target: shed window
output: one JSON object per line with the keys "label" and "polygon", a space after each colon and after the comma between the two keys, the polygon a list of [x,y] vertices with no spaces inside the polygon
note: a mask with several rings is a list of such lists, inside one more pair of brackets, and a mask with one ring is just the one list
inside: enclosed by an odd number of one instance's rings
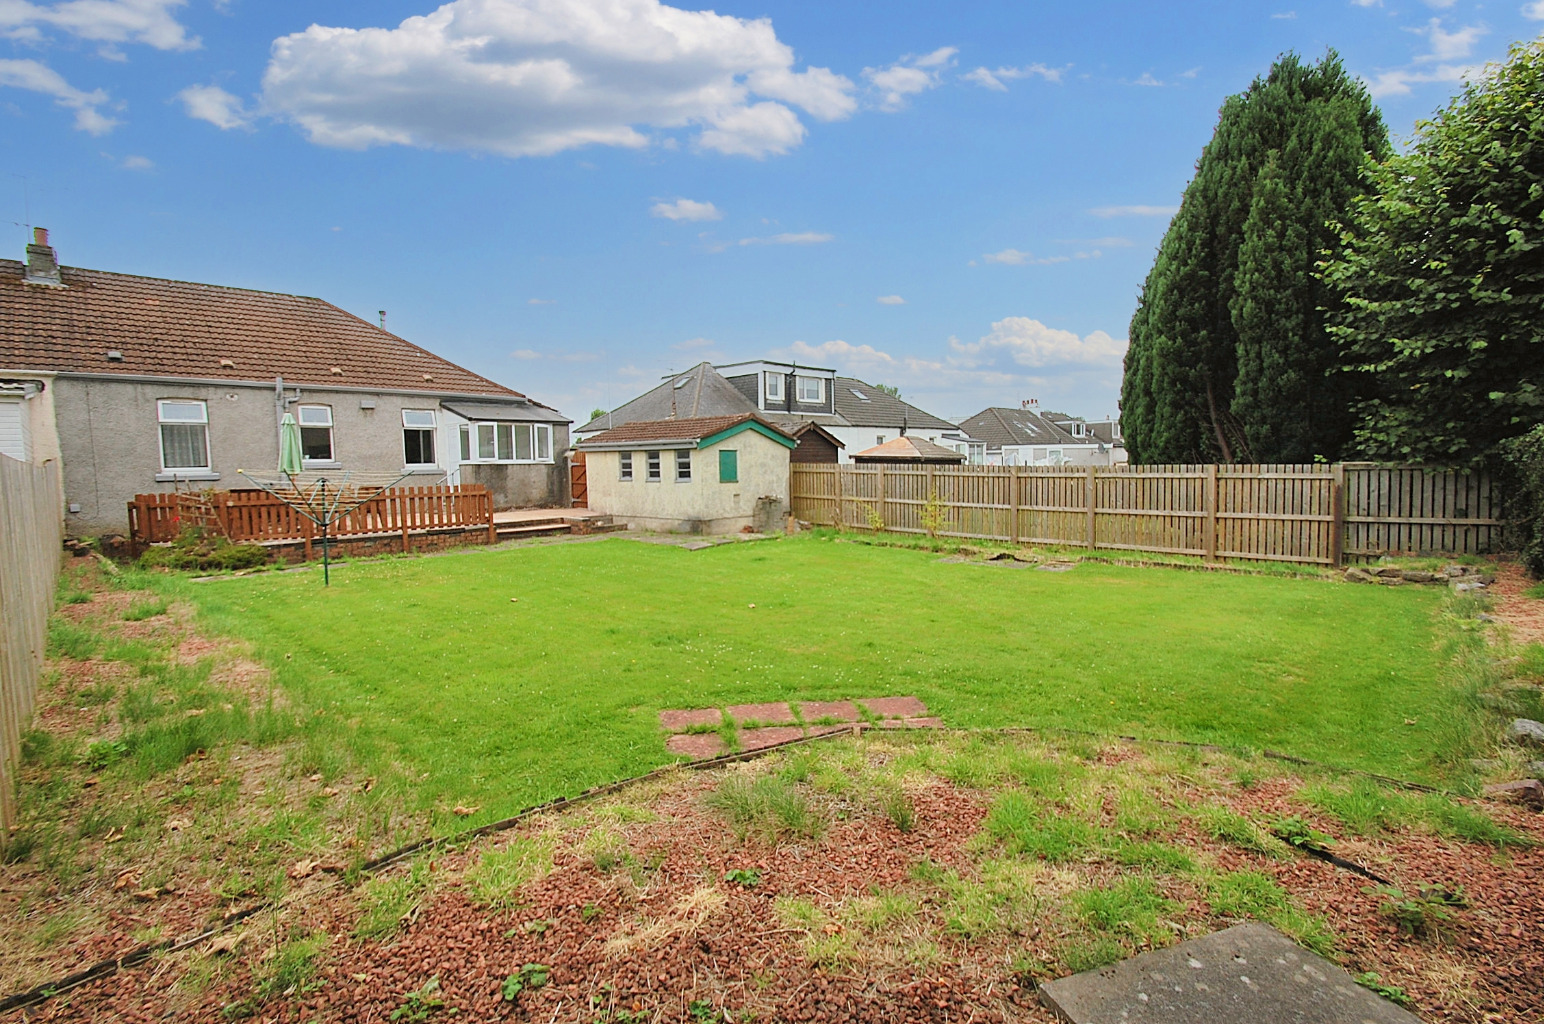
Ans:
{"label": "shed window", "polygon": [[692,478],[691,450],[676,450],[675,455],[675,478],[677,482],[689,482]]}
{"label": "shed window", "polygon": [[634,479],[633,468],[633,453],[629,451],[619,452],[619,479],[625,482],[629,482]]}
{"label": "shed window", "polygon": [[162,468],[167,471],[184,470],[210,470],[210,463],[207,426],[208,422],[206,402],[194,400],[160,400],[158,407]]}
{"label": "shed window", "polygon": [[658,451],[650,451],[646,453],[647,480],[653,482],[657,482],[661,480],[661,453]]}
{"label": "shed window", "polygon": [[334,458],[332,407],[321,405],[304,405],[297,408],[300,429],[303,459],[309,462],[331,462]]}
{"label": "shed window", "polygon": [[721,483],[738,483],[738,450],[719,450],[719,475]]}

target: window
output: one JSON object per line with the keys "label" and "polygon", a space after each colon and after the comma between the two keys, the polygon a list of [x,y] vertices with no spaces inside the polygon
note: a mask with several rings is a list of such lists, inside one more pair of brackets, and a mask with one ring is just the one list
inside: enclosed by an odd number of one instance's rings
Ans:
{"label": "window", "polygon": [[802,403],[821,403],[824,398],[824,382],[821,378],[805,377],[796,377],[797,395],[798,400]]}
{"label": "window", "polygon": [[434,410],[403,410],[402,415],[404,431],[404,464],[408,466],[431,466],[436,464],[434,439],[435,415]]}
{"label": "window", "polygon": [[765,376],[765,390],[767,400],[783,400],[783,389],[784,383],[782,374],[767,372]]}
{"label": "window", "polygon": [[459,427],[460,449],[460,462],[468,462],[472,461],[471,435],[471,429],[469,425],[464,424]]}
{"label": "window", "polygon": [[676,450],[675,455],[675,478],[677,482],[690,482],[692,475],[691,450]]}
{"label": "window", "polygon": [[719,450],[719,477],[721,483],[734,483],[738,482],[737,450]]}
{"label": "window", "polygon": [[866,402],[872,401],[869,396],[855,388],[850,388],[851,393],[860,400]]}
{"label": "window", "polygon": [[210,470],[210,463],[207,428],[208,420],[206,403],[201,400],[159,400],[158,409],[162,466],[164,470]]}
{"label": "window", "polygon": [[1086,427],[1085,423],[1075,421],[1072,425],[1072,435],[1080,438],[1086,436]]}
{"label": "window", "polygon": [[480,422],[476,424],[476,462],[552,462],[551,426],[546,424],[503,423]]}
{"label": "window", "polygon": [[886,435],[880,434],[876,435],[875,442],[876,445],[881,445],[885,443],[886,439]]}
{"label": "window", "polygon": [[625,482],[629,482],[633,480],[633,453],[629,451],[624,451],[619,454],[619,479]]}
{"label": "window", "polygon": [[308,462],[331,462],[334,458],[332,429],[333,425],[332,410],[330,406],[299,406],[298,411],[303,459]]}
{"label": "window", "polygon": [[657,482],[661,480],[661,453],[657,451],[646,452],[647,480],[651,482]]}

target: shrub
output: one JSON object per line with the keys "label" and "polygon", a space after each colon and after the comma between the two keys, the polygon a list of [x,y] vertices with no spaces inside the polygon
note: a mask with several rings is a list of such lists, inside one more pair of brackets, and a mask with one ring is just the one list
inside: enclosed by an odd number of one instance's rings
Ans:
{"label": "shrub", "polygon": [[1524,563],[1535,578],[1544,578],[1544,425],[1538,425],[1527,433],[1504,442],[1500,448],[1514,475],[1514,505],[1512,521],[1519,534],[1520,548]]}
{"label": "shrub", "polygon": [[147,569],[169,569],[183,571],[231,571],[253,568],[267,564],[268,550],[256,544],[236,544],[224,537],[210,534],[200,528],[189,527],[183,529],[169,545],[152,547],[139,557],[139,567]]}

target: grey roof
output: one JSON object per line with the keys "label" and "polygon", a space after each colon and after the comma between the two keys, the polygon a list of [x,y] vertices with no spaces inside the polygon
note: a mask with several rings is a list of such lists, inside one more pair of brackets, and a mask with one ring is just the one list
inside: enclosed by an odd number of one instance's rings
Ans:
{"label": "grey roof", "polygon": [[581,435],[620,426],[633,422],[738,415],[757,412],[756,406],[742,394],[709,363],[705,362],[668,379],[657,387],[615,409],[575,429],[574,433]]}
{"label": "grey roof", "polygon": [[858,427],[899,427],[904,422],[908,430],[921,429],[955,429],[956,425],[933,415],[888,394],[858,379],[838,376],[834,383],[836,412],[850,425]]}
{"label": "grey roof", "polygon": [[972,436],[993,446],[1010,445],[1065,445],[1090,443],[1091,439],[1075,437],[1038,410],[990,407],[961,422],[961,427]]}
{"label": "grey roof", "polygon": [[555,410],[528,401],[500,403],[490,402],[470,402],[455,400],[447,401],[441,400],[441,407],[469,420],[527,422],[568,423],[572,421]]}

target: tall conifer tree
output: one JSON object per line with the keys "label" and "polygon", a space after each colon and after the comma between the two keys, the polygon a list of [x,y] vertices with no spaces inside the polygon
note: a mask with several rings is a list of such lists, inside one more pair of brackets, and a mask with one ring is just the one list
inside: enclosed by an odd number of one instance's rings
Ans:
{"label": "tall conifer tree", "polygon": [[1150,271],[1132,326],[1122,393],[1123,429],[1136,462],[1301,461],[1337,455],[1349,432],[1346,389],[1334,378],[1337,350],[1324,331],[1322,287],[1313,274],[1318,254],[1335,240],[1332,227],[1359,192],[1367,161],[1388,155],[1387,131],[1361,84],[1347,75],[1337,55],[1331,53],[1311,67],[1289,53],[1278,60],[1267,76],[1224,103],[1214,132]]}

